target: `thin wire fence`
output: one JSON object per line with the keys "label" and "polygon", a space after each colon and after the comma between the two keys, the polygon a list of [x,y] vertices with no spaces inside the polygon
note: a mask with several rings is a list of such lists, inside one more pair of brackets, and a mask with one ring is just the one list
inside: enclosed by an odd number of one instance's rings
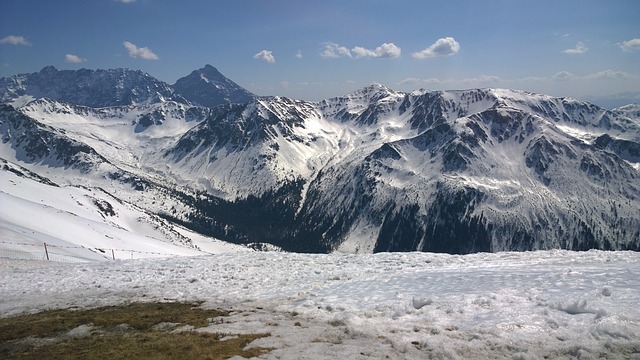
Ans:
{"label": "thin wire fence", "polygon": [[42,251],[38,252],[32,252],[12,250],[0,249],[0,258],[5,258],[19,260],[25,260],[48,261],[46,260],[57,262],[68,262],[73,263],[90,262],[91,260],[86,258],[78,257],[66,254],[62,254],[50,252],[48,252],[48,260],[46,253]]}
{"label": "thin wire fence", "polygon": [[[38,245],[31,243],[21,243],[4,241],[0,241],[0,244],[6,244],[33,247],[35,251],[30,251],[10,249],[0,249],[0,258],[6,258],[20,260],[32,260],[62,262],[88,262],[131,259],[146,257],[150,255],[155,255],[168,257],[171,256],[178,256],[175,254],[125,249],[88,248],[83,246],[63,246],[44,243],[42,245]],[[91,258],[57,253],[51,249],[83,249],[94,252],[96,256]],[[141,254],[147,256],[139,256]]]}

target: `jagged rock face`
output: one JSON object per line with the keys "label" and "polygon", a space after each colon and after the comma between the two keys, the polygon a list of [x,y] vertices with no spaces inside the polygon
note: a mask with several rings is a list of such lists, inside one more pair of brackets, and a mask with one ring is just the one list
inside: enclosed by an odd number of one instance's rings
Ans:
{"label": "jagged rock face", "polygon": [[[116,197],[120,188],[104,179],[133,187],[135,192],[126,194],[156,213],[213,236],[238,243],[269,242],[287,250],[321,252],[430,251],[456,253],[559,248],[582,250],[593,248],[640,250],[640,120],[623,111],[611,112],[588,103],[513,90],[491,89],[397,92],[376,83],[347,95],[313,103],[280,97],[252,98],[247,102],[235,103],[227,97],[217,107],[205,108],[172,102],[97,109],[43,100],[16,109],[6,106],[0,111],[5,155],[11,147],[19,161],[31,164],[54,157],[62,160],[54,165],[82,171],[99,186],[112,189]],[[209,65],[184,78],[185,88],[212,83],[222,75]],[[112,170],[106,173],[95,170],[106,162],[127,170]],[[146,201],[145,194],[153,194],[153,203]],[[64,139],[67,145],[60,145],[52,139]]]}
{"label": "jagged rock face", "polygon": [[206,65],[205,67],[194,71],[188,76],[178,79],[173,88],[188,100],[196,104],[207,107],[213,107],[225,104],[236,104],[249,102],[256,96],[251,93],[224,76],[214,67],[210,65]]}
{"label": "jagged rock face", "polygon": [[17,75],[12,77],[0,79],[0,99],[5,103],[10,102],[21,96],[30,96],[34,98],[48,98],[73,104],[87,106],[96,108],[137,104],[145,104],[166,101],[186,102],[185,98],[178,94],[167,84],[139,70],[120,69],[106,70],[90,70],[86,69],[74,70],[58,70],[51,65],[36,73]]}

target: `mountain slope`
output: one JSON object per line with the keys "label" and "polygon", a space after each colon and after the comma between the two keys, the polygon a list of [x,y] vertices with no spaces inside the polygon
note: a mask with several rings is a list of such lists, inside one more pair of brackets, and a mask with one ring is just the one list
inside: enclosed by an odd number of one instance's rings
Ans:
{"label": "mountain slope", "polygon": [[0,254],[11,253],[22,255],[37,254],[40,259],[44,258],[43,242],[47,244],[49,257],[55,260],[75,261],[124,259],[150,257],[189,256],[232,251],[246,251],[250,250],[211,239],[206,239],[185,229],[176,226],[131,204],[126,203],[99,188],[90,189],[72,186],[58,186],[49,180],[33,174],[19,165],[0,160],[2,171],[0,178],[0,200],[3,205],[0,209],[0,230],[3,242],[0,247]]}

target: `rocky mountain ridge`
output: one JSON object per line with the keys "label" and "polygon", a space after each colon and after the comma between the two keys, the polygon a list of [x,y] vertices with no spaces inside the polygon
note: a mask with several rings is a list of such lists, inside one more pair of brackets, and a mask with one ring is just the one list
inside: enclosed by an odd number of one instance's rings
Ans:
{"label": "rocky mountain ridge", "polygon": [[0,102],[24,105],[31,100],[44,98],[72,104],[96,108],[119,106],[151,104],[168,101],[212,107],[228,103],[242,103],[250,101],[255,96],[221,74],[217,69],[209,64],[202,68],[194,71],[189,75],[179,79],[173,86],[161,81],[142,71],[121,68],[105,70],[101,69],[59,70],[52,66],[48,66],[36,73],[22,74],[0,79]]}
{"label": "rocky mountain ridge", "polygon": [[[254,97],[240,104],[229,101],[214,107],[197,106],[177,94],[132,104],[102,108],[43,99],[16,108],[5,105],[0,112],[3,158],[29,165],[30,171],[41,172],[45,163],[53,181],[105,188],[123,201],[134,202],[152,213],[215,237],[238,243],[265,242],[293,251],[321,252],[430,251],[456,253],[561,248],[579,250],[594,248],[640,250],[640,185],[640,119],[622,110],[612,112],[578,100],[504,89],[397,92],[377,83],[346,95],[314,103],[280,97]],[[27,126],[38,130],[19,136]],[[201,68],[186,78],[203,76]],[[57,154],[62,162],[51,162],[52,152]],[[5,86],[1,94],[18,93]],[[1,79],[2,84],[15,84],[17,80]],[[237,91],[233,82],[224,93]],[[65,138],[65,145],[52,139]]]}

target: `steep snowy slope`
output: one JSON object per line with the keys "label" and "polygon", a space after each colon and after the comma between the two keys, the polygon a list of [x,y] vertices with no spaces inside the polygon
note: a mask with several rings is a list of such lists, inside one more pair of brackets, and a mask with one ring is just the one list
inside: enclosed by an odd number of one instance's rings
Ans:
{"label": "steep snowy slope", "polygon": [[[0,158],[10,162],[18,163],[30,171],[61,185],[80,186],[107,192],[119,201],[134,204],[151,213],[162,214],[181,211],[184,207],[179,199],[175,199],[169,194],[176,191],[177,187],[164,181],[164,177],[156,175],[152,166],[143,166],[145,150],[155,151],[154,147],[166,141],[168,133],[189,123],[184,116],[178,120],[170,116],[165,116],[167,130],[156,129],[157,125],[149,126],[139,133],[140,123],[150,115],[144,111],[145,107],[102,109],[98,110],[45,100],[38,100],[27,105],[19,111],[8,105],[0,106],[0,132],[2,139],[0,146]],[[174,103],[162,103],[150,107],[151,114],[170,108],[181,110],[180,106]],[[194,124],[202,114],[188,109],[184,113],[193,117]],[[26,115],[27,113],[37,116],[41,121]]]}
{"label": "steep snowy slope", "polygon": [[216,191],[228,199],[244,198],[250,195],[260,195],[270,189],[279,187],[284,183],[308,178],[314,171],[316,166],[320,166],[336,151],[336,141],[333,136],[339,131],[335,125],[324,120],[312,104],[279,97],[277,98],[261,99],[245,104],[221,106],[212,110],[212,115],[206,120],[189,131],[170,149],[164,155],[164,161],[174,164],[179,170],[176,172],[187,179],[202,179],[208,181],[206,190]]}
{"label": "steep snowy slope", "polygon": [[0,254],[28,258],[35,253],[36,258],[44,258],[43,242],[47,244],[51,259],[100,260],[171,256],[189,256],[232,251],[247,251],[247,249],[203,237],[176,226],[133,205],[123,202],[100,188],[90,188],[57,185],[47,179],[37,176],[21,166],[2,160],[0,172],[0,232],[2,239],[0,246]]}
{"label": "steep snowy slope", "polygon": [[[269,242],[289,250],[362,252],[412,250],[459,253],[487,251],[563,248],[570,249],[640,249],[640,188],[638,184],[640,157],[640,119],[575,100],[504,89],[396,92],[377,83],[343,96],[313,103],[279,97],[255,98],[249,102],[206,108],[166,100],[150,104],[94,108],[45,99],[36,100],[16,109],[5,105],[0,113],[3,141],[2,156],[61,183],[103,188],[114,196],[206,234],[234,242]],[[189,75],[206,82],[204,68]]]}

